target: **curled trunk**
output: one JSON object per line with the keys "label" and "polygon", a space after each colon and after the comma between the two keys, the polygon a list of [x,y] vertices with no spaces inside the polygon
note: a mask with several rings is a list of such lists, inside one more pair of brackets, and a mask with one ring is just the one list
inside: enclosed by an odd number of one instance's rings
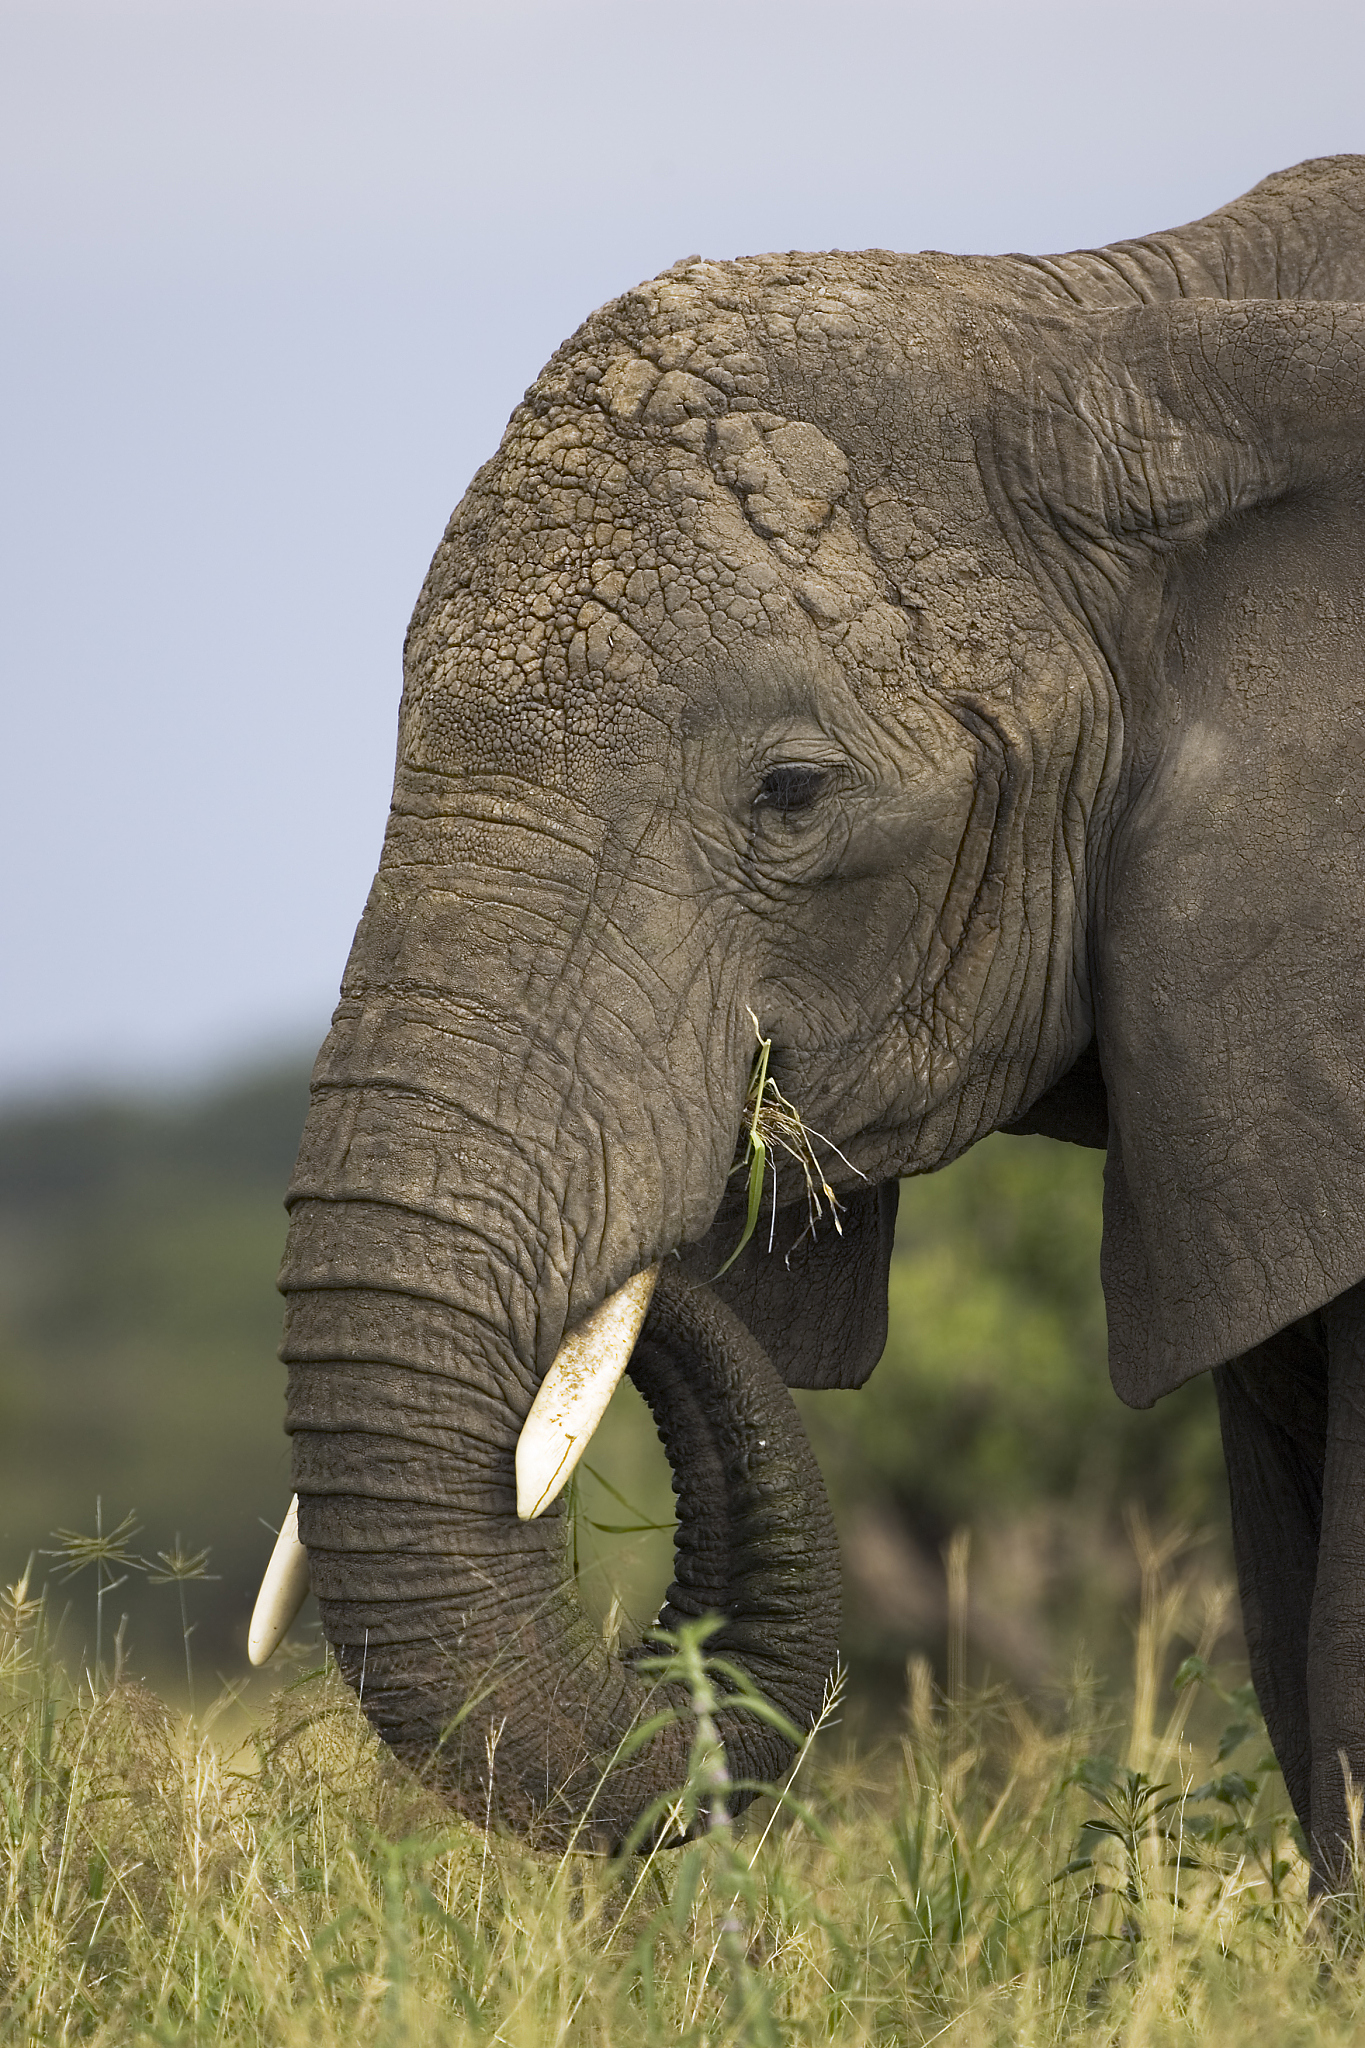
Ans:
{"label": "curled trunk", "polygon": [[[577,1601],[559,1506],[531,1524],[516,1519],[512,1459],[533,1391],[505,1336],[475,1315],[425,1294],[364,1284],[363,1264],[338,1245],[385,1229],[366,1204],[303,1203],[284,1283],[291,1297],[284,1344],[301,1529],[327,1636],[375,1727],[392,1748],[476,1820],[490,1813],[544,1841],[620,1842],[641,1810],[684,1779],[692,1728],[687,1698],[647,1685],[631,1658],[610,1652]],[[837,1645],[838,1550],[818,1470],[786,1387],[733,1313],[667,1261],[629,1371],[652,1410],[670,1460],[679,1504],[674,1577],[659,1619],[666,1626],[713,1611],[726,1620],[714,1647],[737,1662],[798,1727],[814,1718]],[[771,1779],[786,1768],[790,1747],[767,1723],[733,1709],[723,1730],[735,1776]],[[416,1265],[450,1267],[449,1230],[431,1219],[389,1211],[387,1229],[401,1229]],[[616,1753],[643,1716],[672,1706],[678,1717],[623,1761]],[[329,1256],[310,1259],[301,1248],[321,1234]]]}

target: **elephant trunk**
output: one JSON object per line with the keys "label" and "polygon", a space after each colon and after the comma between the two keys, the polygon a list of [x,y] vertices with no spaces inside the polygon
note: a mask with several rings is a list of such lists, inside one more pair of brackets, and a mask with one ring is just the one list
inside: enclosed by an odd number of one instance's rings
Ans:
{"label": "elephant trunk", "polygon": [[[517,1520],[513,1453],[536,1386],[510,1312],[486,1289],[473,1307],[457,1280],[482,1262],[452,1222],[380,1201],[309,1199],[296,1204],[282,1284],[289,1298],[284,1345],[300,1528],[328,1639],[383,1739],[475,1819],[491,1813],[543,1839],[619,1843],[645,1807],[684,1780],[691,1733],[685,1697],[649,1689],[629,1653],[612,1653],[578,1603],[559,1504],[535,1522]],[[665,1626],[711,1611],[725,1617],[717,1646],[799,1727],[811,1722],[835,1653],[838,1619],[837,1547],[818,1471],[786,1388],[734,1314],[667,1260],[628,1370],[650,1406],[671,1461],[679,1507],[674,1580],[659,1618]],[[724,1732],[736,1776],[768,1779],[782,1772],[789,1746],[767,1723],[731,1709]],[[617,1754],[643,1716],[673,1706],[678,1717],[622,1760]]]}
{"label": "elephant trunk", "polygon": [[[677,1570],[663,1620],[714,1610],[726,1618],[722,1646],[798,1726],[816,1712],[837,1641],[837,1551],[817,1471],[786,1388],[739,1321],[667,1256],[705,1231],[724,1192],[736,1132],[701,1106],[731,1100],[737,1120],[749,1052],[723,1019],[706,1045],[657,972],[675,941],[676,896],[664,889],[618,902],[592,834],[538,791],[532,807],[511,787],[463,790],[458,817],[439,810],[445,794],[400,770],[386,847],[322,1055],[291,1193],[291,1232],[281,1279],[299,1527],[328,1638],[378,1732],[464,1809],[563,1840],[585,1819],[590,1839],[615,1843],[656,1796],[683,1781],[690,1739],[685,1716],[618,1758],[633,1728],[659,1705],[630,1654],[614,1654],[578,1603],[560,1503],[534,1521],[517,1518],[515,1456],[523,1424],[566,1331],[658,1260],[663,1272],[629,1368],[659,1421],[680,1495]],[[729,1730],[737,1775],[768,1777],[786,1752],[766,1723],[739,1715]],[[526,887],[525,916],[509,917],[509,899]]]}

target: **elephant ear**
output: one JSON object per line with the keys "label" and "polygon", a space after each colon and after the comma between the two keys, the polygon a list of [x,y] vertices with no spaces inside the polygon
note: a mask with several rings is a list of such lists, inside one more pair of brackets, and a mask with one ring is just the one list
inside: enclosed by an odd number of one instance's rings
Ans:
{"label": "elephant ear", "polygon": [[1361,305],[1202,301],[1127,317],[1111,334],[1107,376],[1136,409],[1112,446],[1106,519],[1119,547],[1157,567],[1158,630],[1143,634],[1147,658],[1118,638],[1116,666],[1126,700],[1125,781],[1100,882],[1093,959],[1098,1046],[1110,1117],[1103,1260],[1113,1381],[1125,1400],[1142,1407],[1193,1374],[1238,1354],[1365,1276],[1365,320]]}
{"label": "elephant ear", "polygon": [[[887,1335],[887,1290],[899,1186],[894,1180],[841,1196],[841,1234],[828,1227],[801,1237],[789,1252],[768,1251],[766,1232],[759,1230],[732,1266],[716,1277],[734,1245],[734,1220],[718,1225],[681,1255],[687,1277],[709,1285],[746,1325],[788,1386],[814,1389],[855,1388],[863,1384],[879,1360]],[[790,1244],[801,1228],[805,1211],[780,1210],[774,1244]]]}

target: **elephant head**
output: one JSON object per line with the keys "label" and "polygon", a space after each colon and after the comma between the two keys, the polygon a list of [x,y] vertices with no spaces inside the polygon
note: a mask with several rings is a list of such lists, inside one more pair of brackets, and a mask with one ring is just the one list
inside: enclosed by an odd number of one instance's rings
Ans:
{"label": "elephant head", "polygon": [[[881,1351],[896,1176],[933,1170],[1002,1125],[1109,1143],[1105,1264],[1116,1385],[1140,1404],[1317,1305],[1365,1272],[1362,972],[1322,935],[1360,927],[1360,645],[1365,158],[1304,165],[1189,229],[1053,260],[836,253],[683,264],[596,313],[547,365],[448,525],[409,628],[392,810],[382,856],[313,1083],[282,1277],[299,1526],[329,1638],[381,1734],[474,1810],[617,1836],[681,1767],[681,1723],[620,1759],[647,1688],[576,1609],[557,1514],[516,1516],[513,1453],[532,1402],[570,1332],[656,1265],[663,1274],[630,1365],[661,1423],[681,1498],[677,1575],[665,1616],[719,1610],[727,1648],[794,1720],[810,1716],[835,1642],[837,1568],[817,1476],[783,1386],[858,1386]],[[734,1168],[758,1024],[783,1094],[824,1138],[842,1226],[810,1232],[792,1196],[719,1280],[743,1221]],[[775,1769],[781,1738],[736,1717],[739,1769]]]}

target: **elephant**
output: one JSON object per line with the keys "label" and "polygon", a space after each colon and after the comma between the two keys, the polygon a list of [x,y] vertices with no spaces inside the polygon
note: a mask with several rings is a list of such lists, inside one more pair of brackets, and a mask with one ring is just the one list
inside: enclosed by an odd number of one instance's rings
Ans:
{"label": "elephant", "polygon": [[[1365,662],[1365,156],[1308,161],[1186,228],[1058,257],[828,252],[682,262],[593,314],[539,375],[447,525],[408,628],[393,800],[380,862],[313,1079],[281,1276],[297,1523],[276,1574],[307,1568],[333,1652],[380,1736],[462,1810],[547,1840],[619,1845],[687,1767],[688,1698],[590,1625],[575,1597],[556,1489],[623,1368],[653,1408],[680,1494],[674,1576],[661,1621],[720,1615],[719,1647],[799,1730],[816,1712],[839,1630],[836,1537],[788,1389],[861,1386],[881,1355],[897,1185],[1002,1129],[1106,1148],[1102,1276],[1114,1388],[1136,1407],[1212,1370],[1229,1469],[1237,1572],[1254,1683],[1321,1884],[1340,1874],[1350,1832],[1344,1769],[1365,1777]],[[834,1204],[814,1223],[788,1180],[741,1253],[758,1045],[771,1083],[811,1133]],[[721,1728],[737,1779],[773,1778],[791,1739],[732,1695]]]}

